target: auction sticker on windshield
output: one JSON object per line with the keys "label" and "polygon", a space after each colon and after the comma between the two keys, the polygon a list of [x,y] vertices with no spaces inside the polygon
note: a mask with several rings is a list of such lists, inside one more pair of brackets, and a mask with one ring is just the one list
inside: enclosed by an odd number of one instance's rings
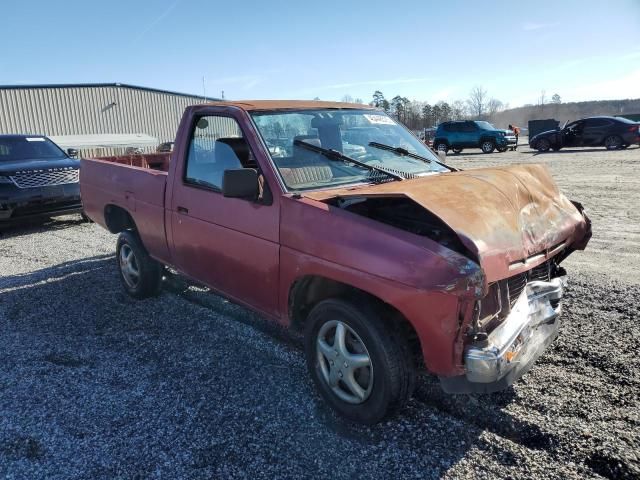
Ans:
{"label": "auction sticker on windshield", "polygon": [[363,115],[370,123],[375,124],[383,124],[394,125],[394,123],[392,119],[387,116],[383,115],[365,114]]}
{"label": "auction sticker on windshield", "polygon": [[26,141],[31,142],[44,142],[45,140],[44,138],[40,137],[28,137],[27,136]]}

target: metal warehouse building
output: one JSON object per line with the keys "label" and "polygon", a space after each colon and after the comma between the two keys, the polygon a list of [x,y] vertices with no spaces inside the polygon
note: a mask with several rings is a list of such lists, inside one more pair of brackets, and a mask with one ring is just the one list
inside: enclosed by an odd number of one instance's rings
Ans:
{"label": "metal warehouse building", "polygon": [[182,114],[186,106],[216,99],[118,83],[97,84],[39,85],[25,86],[0,86],[0,134],[10,133],[41,134],[52,136],[116,134],[147,134],[161,142],[173,141]]}

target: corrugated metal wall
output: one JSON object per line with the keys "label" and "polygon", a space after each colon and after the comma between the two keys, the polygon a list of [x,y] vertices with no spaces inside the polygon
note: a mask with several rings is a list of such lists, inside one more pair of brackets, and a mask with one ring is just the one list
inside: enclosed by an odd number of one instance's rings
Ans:
{"label": "corrugated metal wall", "polygon": [[[0,133],[14,133],[60,135],[118,133],[145,133],[157,138],[160,142],[173,141],[182,114],[186,106],[204,102],[202,97],[178,95],[123,86],[40,87],[0,89]],[[104,149],[99,153],[117,153]]]}

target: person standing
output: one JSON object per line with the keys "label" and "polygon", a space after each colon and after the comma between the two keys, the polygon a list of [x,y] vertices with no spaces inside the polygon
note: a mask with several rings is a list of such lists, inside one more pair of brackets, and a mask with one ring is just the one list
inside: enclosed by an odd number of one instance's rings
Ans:
{"label": "person standing", "polygon": [[508,126],[509,130],[512,130],[514,134],[516,141],[515,145],[512,150],[516,150],[518,145],[518,141],[520,132],[520,128],[517,126],[510,124]]}

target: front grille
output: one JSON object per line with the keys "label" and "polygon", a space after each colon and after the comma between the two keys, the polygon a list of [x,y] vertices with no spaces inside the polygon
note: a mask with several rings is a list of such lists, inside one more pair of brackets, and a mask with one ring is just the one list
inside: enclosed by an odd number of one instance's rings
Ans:
{"label": "front grille", "polygon": [[[526,287],[527,283],[534,281],[550,281],[557,268],[554,262],[556,259],[551,259],[526,272],[521,273],[500,281],[490,284],[488,294],[478,303],[478,326],[489,332],[498,325],[507,316]],[[556,308],[559,300],[554,304],[552,301],[552,306]]]}
{"label": "front grille", "polygon": [[39,170],[18,172],[9,177],[17,187],[22,189],[76,183],[79,181],[79,170],[75,168],[70,169],[58,170]]}
{"label": "front grille", "polygon": [[551,280],[552,260],[548,260],[530,270],[506,279],[509,293],[509,299],[511,306],[517,300],[528,282],[535,281],[543,281],[547,282]]}
{"label": "front grille", "polygon": [[509,301],[512,306],[519,297],[524,289],[528,281],[527,277],[527,273],[522,273],[509,278],[506,280],[508,288],[509,297]]}

